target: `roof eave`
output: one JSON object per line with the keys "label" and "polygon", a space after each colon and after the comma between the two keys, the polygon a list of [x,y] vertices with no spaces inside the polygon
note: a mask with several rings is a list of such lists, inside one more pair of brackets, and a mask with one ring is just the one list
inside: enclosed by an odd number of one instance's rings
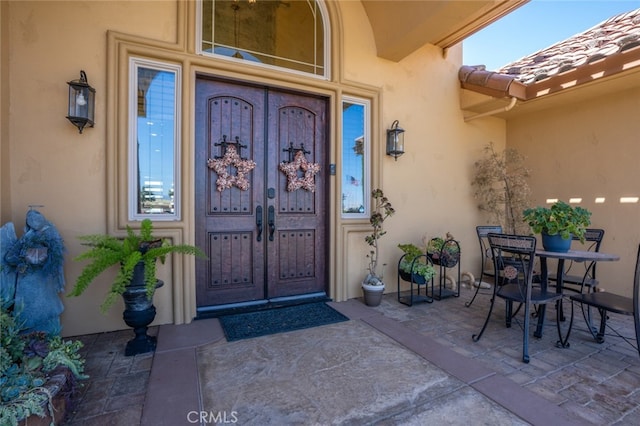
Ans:
{"label": "roof eave", "polygon": [[459,77],[462,88],[496,98],[514,97],[520,100],[525,101],[536,99],[603,79],[621,74],[633,69],[640,67],[640,45],[612,54],[601,59],[543,79],[532,83],[526,84],[520,82],[513,76],[485,70],[483,66],[462,66],[459,71]]}
{"label": "roof eave", "polygon": [[459,78],[461,82],[461,87],[473,91],[497,98],[508,97],[514,97],[524,101],[526,95],[526,86],[515,79],[515,77],[485,70],[484,67],[472,66],[462,66],[459,71]]}

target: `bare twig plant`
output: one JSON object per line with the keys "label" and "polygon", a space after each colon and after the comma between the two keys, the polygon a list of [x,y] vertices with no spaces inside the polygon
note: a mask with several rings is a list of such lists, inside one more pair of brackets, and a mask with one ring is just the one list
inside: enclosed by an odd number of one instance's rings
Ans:
{"label": "bare twig plant", "polygon": [[530,175],[530,170],[524,166],[525,157],[513,148],[508,148],[499,153],[495,151],[493,144],[491,141],[485,148],[485,157],[475,163],[475,174],[472,184],[474,188],[474,196],[479,202],[478,206],[480,210],[490,213],[494,221],[502,226],[505,233],[518,234],[530,234],[530,229],[528,224],[524,222],[522,218],[523,210],[530,207],[530,189],[527,179]]}

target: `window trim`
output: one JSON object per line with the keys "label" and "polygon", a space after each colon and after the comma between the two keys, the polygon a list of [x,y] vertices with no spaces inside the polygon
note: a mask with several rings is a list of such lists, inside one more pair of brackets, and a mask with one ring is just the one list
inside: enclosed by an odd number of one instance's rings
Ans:
{"label": "window trim", "polygon": [[[147,218],[157,221],[181,221],[181,165],[182,147],[181,138],[182,72],[182,65],[130,56],[129,60],[128,117],[128,133],[127,142],[128,162],[127,169],[129,178],[127,179],[128,201],[128,220],[133,221],[141,221]],[[136,144],[138,130],[137,119],[137,104],[138,68],[147,68],[174,73],[175,77],[174,97],[174,109],[175,113],[173,134],[174,138],[174,157],[173,161],[174,169],[173,185],[174,193],[174,213],[166,213],[150,214],[138,213],[136,208],[139,194],[137,186],[139,184],[136,170],[138,159]]]}
{"label": "window trim", "polygon": [[[371,125],[372,121],[371,116],[371,100],[357,97],[344,95],[341,100],[340,107],[347,103],[362,105],[364,109],[363,126],[364,151],[363,160],[363,181],[364,213],[348,213],[344,212],[342,203],[340,203],[340,213],[342,219],[358,219],[369,218],[371,206],[371,158],[372,143],[371,139],[372,131]],[[339,149],[341,170],[340,171],[340,194],[344,193],[343,189],[344,181],[344,160],[343,155],[344,141],[342,137],[344,126],[344,116],[340,117],[341,128]]]}
{"label": "window trim", "polygon": [[214,58],[233,63],[240,64],[243,66],[249,66],[289,73],[306,77],[330,81],[331,77],[331,27],[328,12],[325,4],[323,0],[316,0],[322,21],[324,30],[324,74],[314,74],[288,68],[251,61],[218,54],[211,52],[207,52],[202,49],[202,0],[196,0],[196,20],[195,51],[197,55]]}

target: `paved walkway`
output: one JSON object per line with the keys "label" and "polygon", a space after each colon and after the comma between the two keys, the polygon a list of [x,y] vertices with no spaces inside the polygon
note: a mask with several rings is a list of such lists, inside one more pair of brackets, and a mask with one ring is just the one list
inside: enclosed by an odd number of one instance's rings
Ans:
{"label": "paved walkway", "polygon": [[[556,348],[555,314],[552,308],[548,314],[549,322],[542,339],[531,338],[530,364],[521,363],[521,329],[517,323],[510,330],[504,327],[502,304],[498,307],[482,340],[473,343],[470,335],[479,332],[490,298],[483,294],[469,309],[464,306],[472,291],[464,288],[460,297],[407,307],[398,303],[395,294],[386,295],[380,307],[370,308],[358,300],[331,304],[350,318],[349,322],[227,343],[217,320],[211,319],[180,326],[167,325],[151,330],[158,333],[159,343],[156,353],[127,357],[123,355],[124,344],[133,334],[129,331],[80,336],[86,345],[87,373],[92,376],[76,399],[78,404],[66,424],[71,425],[182,425],[223,423],[248,424],[493,424],[583,424],[640,425],[640,358],[635,350],[619,338],[609,337],[603,345],[594,342],[578,314],[568,348]],[[631,336],[634,328],[628,317],[612,316],[611,324],[623,325],[623,330]]]}

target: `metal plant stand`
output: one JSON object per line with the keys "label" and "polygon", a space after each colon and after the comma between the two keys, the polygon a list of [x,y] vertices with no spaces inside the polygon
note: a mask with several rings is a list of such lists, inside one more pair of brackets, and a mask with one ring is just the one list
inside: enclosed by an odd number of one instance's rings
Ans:
{"label": "metal plant stand", "polygon": [[[460,280],[461,276],[460,261],[461,252],[459,242],[450,238],[444,242],[439,252],[433,253],[427,253],[434,265],[439,265],[438,285],[433,294],[433,299],[440,300],[449,297],[460,297]],[[455,289],[452,290],[445,287],[446,281],[445,277],[448,270],[457,270],[456,274]]]}
{"label": "metal plant stand", "polygon": [[[433,295],[434,291],[434,278],[427,280],[422,276],[415,273],[409,273],[400,269],[400,264],[406,255],[405,253],[400,259],[398,263],[397,293],[398,301],[404,305],[411,306],[417,302],[423,302],[432,303],[434,299],[430,294]],[[400,279],[410,283],[410,289],[408,295],[401,293],[400,288]],[[421,257],[425,257],[427,263],[433,266],[430,258],[425,255],[420,256],[415,258],[412,263],[412,271],[417,260]],[[424,294],[421,293],[421,286],[424,286]],[[414,286],[415,288],[415,295],[414,292]]]}

